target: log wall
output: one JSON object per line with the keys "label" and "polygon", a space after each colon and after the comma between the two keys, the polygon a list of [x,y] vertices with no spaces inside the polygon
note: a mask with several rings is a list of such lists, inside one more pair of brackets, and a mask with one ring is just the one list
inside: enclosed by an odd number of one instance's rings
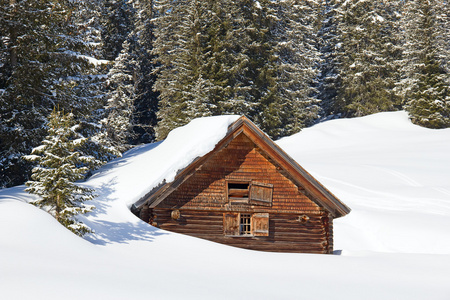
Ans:
{"label": "log wall", "polygon": [[279,171],[280,169],[265,157],[259,150],[245,135],[242,134],[237,137],[225,148],[214,155],[180,186],[158,205],[158,207],[171,208],[203,208],[208,207],[212,209],[220,208],[227,209],[234,209],[229,207],[227,196],[226,185],[226,181],[255,181],[273,185],[273,199],[272,210],[297,212],[300,211],[320,211],[321,209],[318,205],[303,194],[303,189],[295,184]]}
{"label": "log wall", "polygon": [[269,236],[225,236],[223,224],[223,212],[219,211],[180,210],[180,217],[177,221],[171,218],[171,210],[167,209],[153,209],[150,222],[163,229],[209,240],[220,243],[247,249],[275,252],[321,253],[332,253],[332,244],[330,244],[330,236],[332,236],[332,228],[325,224],[329,223],[328,213],[318,213],[314,215],[308,215],[309,219],[306,223],[299,222],[299,214],[291,214],[269,213]]}
{"label": "log wall", "polygon": [[[267,157],[244,134],[240,134],[231,141],[226,147],[214,154],[200,166],[196,170],[194,174],[188,178],[155,207],[149,210],[146,206],[141,211],[141,218],[153,225],[166,230],[185,234],[229,245],[248,249],[281,252],[324,253],[333,253],[333,235],[332,218],[328,212],[306,196],[303,189],[292,182],[284,171]],[[246,213],[269,213],[269,236],[225,236],[223,223],[225,212]],[[254,181],[259,183],[273,185],[272,204],[268,206],[244,204],[231,204],[228,200],[227,181],[237,182]],[[179,210],[181,216],[178,220],[173,219],[171,215],[174,210]],[[307,215],[307,221],[301,222],[299,218],[303,215]]]}

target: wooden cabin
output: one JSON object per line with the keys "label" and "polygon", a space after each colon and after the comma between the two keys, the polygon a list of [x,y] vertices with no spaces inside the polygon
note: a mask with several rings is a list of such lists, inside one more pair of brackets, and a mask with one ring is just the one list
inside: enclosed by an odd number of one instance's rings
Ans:
{"label": "wooden cabin", "polygon": [[135,204],[139,217],[154,226],[167,230],[242,248],[266,251],[314,253],[333,253],[333,219],[346,215],[351,210],[300,166],[247,118],[242,117],[229,126],[227,134],[209,153],[197,159],[177,174],[174,181],[160,185]]}

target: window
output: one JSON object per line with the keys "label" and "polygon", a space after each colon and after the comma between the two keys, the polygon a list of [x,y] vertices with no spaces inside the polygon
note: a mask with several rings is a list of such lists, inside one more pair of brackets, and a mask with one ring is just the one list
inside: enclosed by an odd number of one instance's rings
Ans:
{"label": "window", "polygon": [[230,204],[245,204],[267,206],[272,206],[273,190],[273,184],[268,184],[262,183],[251,181],[253,182],[227,182],[227,193],[228,199]]}
{"label": "window", "polygon": [[248,203],[249,197],[250,183],[248,182],[244,183],[228,182],[228,198],[231,203]]}
{"label": "window", "polygon": [[250,235],[252,234],[251,227],[251,215],[249,214],[240,214],[239,235]]}
{"label": "window", "polygon": [[269,213],[252,213],[254,214],[240,213],[228,212],[224,214],[223,224],[224,228],[224,235],[229,236],[247,236],[251,237],[256,236],[269,236]]}

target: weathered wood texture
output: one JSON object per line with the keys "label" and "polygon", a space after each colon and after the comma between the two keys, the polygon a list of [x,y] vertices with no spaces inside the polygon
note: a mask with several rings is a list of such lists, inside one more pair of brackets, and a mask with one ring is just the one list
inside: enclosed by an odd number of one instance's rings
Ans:
{"label": "weathered wood texture", "polygon": [[[293,179],[287,170],[289,166],[279,165],[266,153],[242,132],[233,136],[229,143],[202,159],[200,164],[195,165],[195,169],[188,167],[179,183],[168,192],[162,192],[159,201],[142,206],[140,212],[141,219],[160,228],[246,249],[280,252],[324,253],[333,253],[333,216],[327,208],[317,203],[322,203],[307,192],[297,179]],[[239,236],[238,231],[239,223],[238,214],[252,214],[252,227],[256,228],[252,236]],[[175,219],[171,213],[175,210],[179,210],[180,217]],[[255,188],[250,188],[253,183]]]}
{"label": "weathered wood texture", "polygon": [[232,236],[224,234],[224,213],[219,211],[180,210],[181,217],[177,220],[171,219],[171,209],[161,209],[157,208],[153,210],[153,218],[149,221],[163,229],[205,239],[224,244],[249,249],[276,252],[326,253],[332,253],[332,240],[329,239],[332,234],[332,227],[325,225],[330,223],[328,217],[328,213],[322,212],[309,215],[309,219],[306,223],[299,222],[299,214],[289,214],[269,213],[269,236],[255,236],[251,237],[243,236]]}
{"label": "weathered wood texture", "polygon": [[274,164],[261,154],[257,147],[243,134],[239,134],[227,147],[216,153],[207,161],[190,177],[157,206],[160,208],[186,208],[207,207],[212,209],[221,208],[228,210],[236,210],[238,205],[230,205],[227,198],[226,181],[254,181],[273,185],[273,199],[272,207],[267,208],[266,212],[275,211],[290,211],[294,212],[305,211],[319,211],[321,208],[302,193],[302,189],[297,187],[294,183],[281,173]]}

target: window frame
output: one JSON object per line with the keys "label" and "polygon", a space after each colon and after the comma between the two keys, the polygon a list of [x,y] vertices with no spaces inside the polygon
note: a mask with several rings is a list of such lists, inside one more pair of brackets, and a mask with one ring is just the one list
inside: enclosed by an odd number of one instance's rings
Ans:
{"label": "window frame", "polygon": [[[226,180],[225,189],[227,203],[234,205],[245,205],[266,206],[270,207],[273,203],[273,184],[263,183],[251,180]],[[240,190],[238,187],[240,185],[244,185],[248,187],[245,189],[241,188]],[[243,193],[243,197],[233,196],[240,193]],[[229,191],[233,190],[234,194]]]}
{"label": "window frame", "polygon": [[252,215],[253,214],[247,213],[239,213],[239,222],[238,220],[239,228],[239,236],[253,236]]}
{"label": "window frame", "polygon": [[[249,204],[251,185],[251,181],[247,180],[227,180],[226,183],[226,191],[227,202],[231,204]],[[238,197],[230,196],[230,185],[246,185],[247,187],[247,196],[245,197]],[[236,189],[234,190],[238,190],[240,189]],[[241,189],[239,190],[243,190],[245,189]]]}
{"label": "window frame", "polygon": [[[269,213],[233,212],[227,212],[223,214],[223,225],[224,223],[223,231],[225,236],[232,237],[264,237],[269,236]],[[246,221],[243,225],[242,221],[244,216]]]}

